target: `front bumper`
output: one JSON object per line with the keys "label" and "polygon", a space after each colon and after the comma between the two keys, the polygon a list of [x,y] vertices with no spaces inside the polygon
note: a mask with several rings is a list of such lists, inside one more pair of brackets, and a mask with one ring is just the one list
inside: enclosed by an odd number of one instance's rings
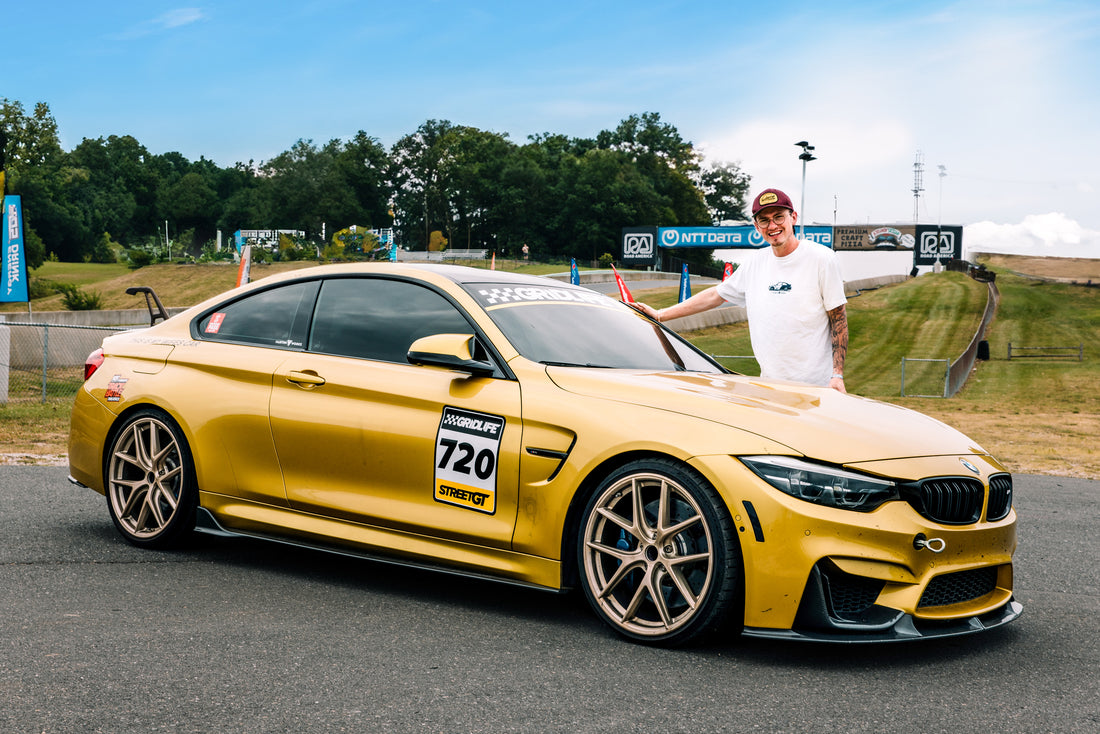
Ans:
{"label": "front bumper", "polygon": [[[890,598],[890,583],[849,575],[827,559],[814,566],[802,595],[797,615],[791,629],[783,630],[747,626],[743,634],[752,637],[852,643],[871,642],[888,642],[964,635],[994,628],[1008,623],[1019,617],[1023,609],[1006,587],[1011,587],[1012,567],[1008,564],[998,567],[983,567],[936,576],[925,590],[918,604],[921,617],[880,603]],[[976,607],[983,611],[967,615],[959,612]]]}
{"label": "front bumper", "polygon": [[743,636],[760,638],[841,643],[868,643],[891,642],[959,636],[996,628],[1013,621],[1021,615],[1024,606],[1018,602],[1011,600],[1001,608],[981,615],[967,618],[944,621],[919,620],[912,615],[898,612],[894,621],[884,628],[867,631],[854,631],[850,629],[820,629],[800,628],[787,630],[744,627]]}

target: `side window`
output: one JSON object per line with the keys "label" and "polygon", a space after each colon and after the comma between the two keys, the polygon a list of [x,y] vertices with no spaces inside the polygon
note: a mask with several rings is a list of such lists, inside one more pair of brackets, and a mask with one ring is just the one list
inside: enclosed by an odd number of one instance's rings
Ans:
{"label": "side window", "polygon": [[208,340],[245,343],[284,348],[299,349],[303,347],[305,329],[308,322],[308,316],[318,285],[317,281],[307,281],[261,291],[230,303],[206,315],[197,324],[198,337]]}
{"label": "side window", "polygon": [[315,352],[393,362],[406,363],[409,346],[418,338],[439,333],[474,334],[473,329],[458,309],[444,297],[426,287],[401,281],[378,278],[332,278],[323,283],[315,310],[308,350]]}

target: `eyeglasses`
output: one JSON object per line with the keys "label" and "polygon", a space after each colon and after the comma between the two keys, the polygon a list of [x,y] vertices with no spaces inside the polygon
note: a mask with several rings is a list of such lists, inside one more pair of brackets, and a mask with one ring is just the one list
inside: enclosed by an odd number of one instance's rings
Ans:
{"label": "eyeglasses", "polygon": [[785,212],[777,214],[770,218],[764,217],[759,217],[754,220],[760,227],[766,227],[774,223],[776,226],[782,226],[786,221],[789,215]]}

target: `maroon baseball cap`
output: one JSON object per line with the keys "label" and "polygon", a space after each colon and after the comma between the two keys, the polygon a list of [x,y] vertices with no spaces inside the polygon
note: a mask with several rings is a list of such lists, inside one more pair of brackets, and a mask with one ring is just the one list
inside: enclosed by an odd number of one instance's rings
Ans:
{"label": "maroon baseball cap", "polygon": [[763,209],[771,207],[779,207],[794,211],[793,205],[789,197],[783,192],[777,189],[769,188],[763,191],[754,198],[752,206],[752,216],[754,217]]}

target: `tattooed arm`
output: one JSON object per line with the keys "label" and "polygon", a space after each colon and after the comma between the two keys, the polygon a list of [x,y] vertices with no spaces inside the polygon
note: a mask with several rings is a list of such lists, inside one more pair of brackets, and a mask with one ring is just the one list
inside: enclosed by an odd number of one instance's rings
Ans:
{"label": "tattooed arm", "polygon": [[842,305],[827,312],[832,345],[833,365],[833,375],[828,385],[842,393],[846,392],[843,376],[848,345],[848,328],[846,314],[846,305]]}

